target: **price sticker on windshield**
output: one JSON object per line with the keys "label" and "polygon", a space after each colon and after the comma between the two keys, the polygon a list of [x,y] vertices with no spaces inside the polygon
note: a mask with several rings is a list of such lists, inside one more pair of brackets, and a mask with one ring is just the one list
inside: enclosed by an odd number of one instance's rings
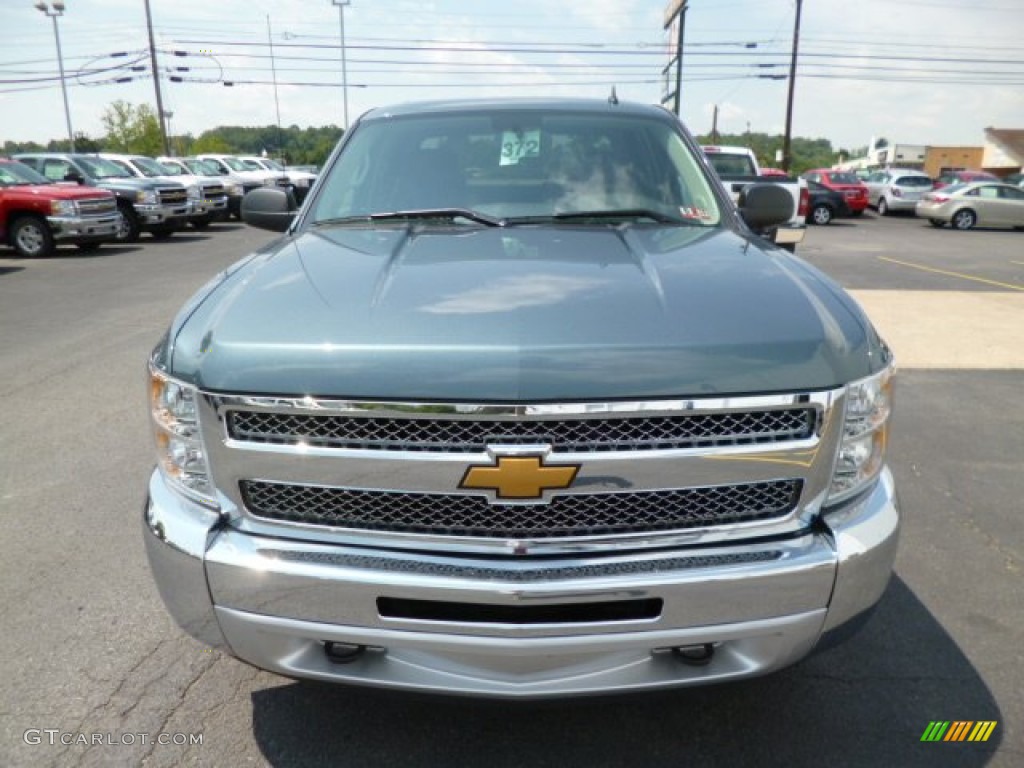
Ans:
{"label": "price sticker on windshield", "polygon": [[504,131],[502,136],[500,160],[499,165],[504,166],[517,164],[524,158],[539,157],[540,145],[540,129],[522,132]]}

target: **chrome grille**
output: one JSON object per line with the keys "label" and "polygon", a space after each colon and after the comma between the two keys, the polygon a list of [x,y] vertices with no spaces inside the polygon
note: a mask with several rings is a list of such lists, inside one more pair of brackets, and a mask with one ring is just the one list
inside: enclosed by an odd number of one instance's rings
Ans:
{"label": "chrome grille", "polygon": [[227,195],[223,185],[219,184],[208,184],[203,186],[203,193],[206,198],[222,197]]}
{"label": "chrome grille", "polygon": [[229,437],[246,442],[371,450],[429,451],[452,453],[485,451],[487,444],[514,445],[544,443],[559,451],[584,452],[676,449],[773,443],[805,439],[815,434],[816,411],[810,407],[733,412],[626,417],[604,416],[600,418],[510,420],[360,417],[334,414],[320,415],[234,410],[226,416]]}
{"label": "chrome grille", "polygon": [[179,189],[161,188],[158,191],[160,202],[163,204],[182,204],[187,202],[187,190],[184,188]]}
{"label": "chrome grille", "polygon": [[76,201],[81,214],[87,216],[112,214],[116,209],[116,204],[114,198],[104,198],[80,199]]}
{"label": "chrome grille", "polygon": [[725,486],[634,492],[558,495],[545,504],[492,504],[483,496],[364,490],[248,480],[240,481],[241,496],[250,514],[270,520],[350,529],[452,536],[503,538],[541,538],[576,537],[664,531],[775,519],[787,515],[796,505],[802,485],[801,480],[791,479]]}

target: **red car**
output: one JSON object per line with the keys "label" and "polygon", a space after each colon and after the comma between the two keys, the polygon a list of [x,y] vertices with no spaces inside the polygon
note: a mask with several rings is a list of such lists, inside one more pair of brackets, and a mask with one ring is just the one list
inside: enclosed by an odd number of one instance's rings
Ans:
{"label": "red car", "polygon": [[853,216],[860,216],[868,206],[868,190],[861,180],[853,172],[830,169],[816,169],[803,173],[802,177],[819,183],[843,195]]}
{"label": "red car", "polygon": [[937,178],[933,182],[933,189],[938,189],[948,185],[975,182],[976,181],[1001,181],[998,177],[988,172],[976,170],[957,170],[955,171],[945,171]]}

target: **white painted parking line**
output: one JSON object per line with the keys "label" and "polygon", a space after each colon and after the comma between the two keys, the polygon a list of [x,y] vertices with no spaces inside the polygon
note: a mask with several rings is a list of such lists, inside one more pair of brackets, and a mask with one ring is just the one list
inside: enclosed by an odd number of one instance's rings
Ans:
{"label": "white painted parking line", "polygon": [[895,351],[898,367],[906,369],[951,369],[1024,370],[1024,292],[987,292],[880,290],[851,290],[852,294],[865,310],[883,337]]}

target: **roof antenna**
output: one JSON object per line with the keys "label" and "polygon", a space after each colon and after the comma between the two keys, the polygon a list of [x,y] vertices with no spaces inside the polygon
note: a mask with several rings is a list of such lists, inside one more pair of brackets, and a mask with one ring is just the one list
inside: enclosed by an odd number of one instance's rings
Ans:
{"label": "roof antenna", "polygon": [[615,105],[619,104],[619,101],[616,92],[615,86],[613,84],[611,92],[608,99],[609,104]]}

